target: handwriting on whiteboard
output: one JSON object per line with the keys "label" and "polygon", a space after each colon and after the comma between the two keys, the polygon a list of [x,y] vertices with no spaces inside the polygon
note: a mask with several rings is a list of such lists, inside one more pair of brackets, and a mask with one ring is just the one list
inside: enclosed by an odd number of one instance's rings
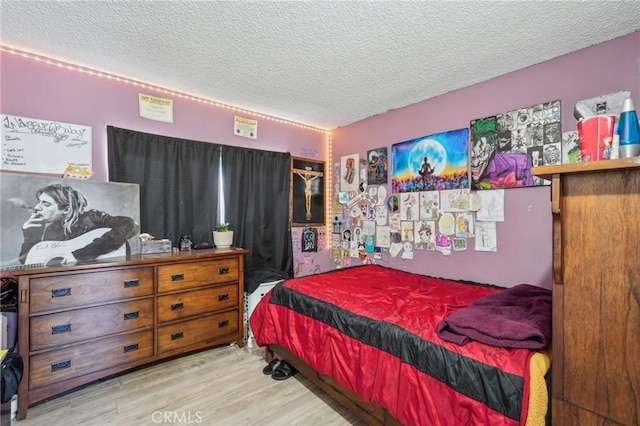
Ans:
{"label": "handwriting on whiteboard", "polygon": [[41,173],[59,174],[63,172],[69,164],[83,166],[91,168],[91,127],[54,121],[6,115],[1,114],[2,146],[2,158],[0,162],[0,169],[18,171]]}

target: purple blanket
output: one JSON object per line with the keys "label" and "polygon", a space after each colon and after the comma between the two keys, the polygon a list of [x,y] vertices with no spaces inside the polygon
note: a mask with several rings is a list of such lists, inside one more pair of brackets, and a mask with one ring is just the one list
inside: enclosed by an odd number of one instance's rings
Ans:
{"label": "purple blanket", "polygon": [[497,347],[512,348],[543,349],[551,342],[551,291],[546,289],[526,284],[520,284],[480,299],[467,307],[455,312],[438,323],[437,332],[441,339],[461,345],[473,340]]}

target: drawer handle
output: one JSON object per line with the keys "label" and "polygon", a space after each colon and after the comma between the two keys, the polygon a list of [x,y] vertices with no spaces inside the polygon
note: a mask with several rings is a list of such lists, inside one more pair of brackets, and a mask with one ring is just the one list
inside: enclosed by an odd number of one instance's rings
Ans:
{"label": "drawer handle", "polygon": [[171,281],[180,281],[184,280],[184,273],[179,273],[181,274],[175,274],[171,275]]}
{"label": "drawer handle", "polygon": [[171,334],[171,338],[172,342],[174,340],[182,339],[184,337],[183,332],[178,332],[177,333],[173,333]]}
{"label": "drawer handle", "polygon": [[222,294],[218,295],[218,301],[224,301],[229,300],[229,295],[227,292],[226,294]]}
{"label": "drawer handle", "polygon": [[136,319],[139,318],[139,311],[136,311],[134,312],[125,313],[124,315],[124,320]]}
{"label": "drawer handle", "polygon": [[125,280],[123,284],[124,284],[124,288],[138,287],[139,285],[139,279],[135,279],[131,280]]}
{"label": "drawer handle", "polygon": [[72,331],[71,330],[71,324],[66,324],[62,325],[54,326],[52,328],[52,335],[64,333]]}
{"label": "drawer handle", "polygon": [[219,268],[219,274],[222,275],[229,274],[230,271],[228,267],[222,267],[224,268]]}
{"label": "drawer handle", "polygon": [[71,367],[71,360],[66,360],[64,361],[59,362],[52,364],[51,365],[51,372],[54,372],[69,368]]}
{"label": "drawer handle", "polygon": [[68,296],[71,295],[71,288],[62,288],[60,289],[56,289],[52,290],[52,298]]}
{"label": "drawer handle", "polygon": [[178,310],[182,310],[184,307],[184,305],[181,301],[180,303],[172,304],[171,306],[171,310],[173,311]]}
{"label": "drawer handle", "polygon": [[227,320],[223,320],[218,322],[218,327],[221,328],[228,327],[229,325],[229,321]]}
{"label": "drawer handle", "polygon": [[134,343],[136,344],[131,344],[123,347],[123,352],[125,353],[133,351],[138,350],[139,346],[138,343]]}

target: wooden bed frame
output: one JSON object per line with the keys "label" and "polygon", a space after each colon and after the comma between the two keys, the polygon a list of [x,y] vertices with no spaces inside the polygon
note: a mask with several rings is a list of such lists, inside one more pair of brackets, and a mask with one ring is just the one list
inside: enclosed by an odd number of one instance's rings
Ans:
{"label": "wooden bed frame", "polygon": [[373,403],[363,401],[353,392],[343,387],[330,377],[319,373],[298,357],[293,354],[288,350],[278,345],[268,345],[266,349],[266,361],[269,362],[274,359],[276,353],[280,359],[285,360],[298,370],[302,374],[334,399],[350,410],[369,425],[382,426],[401,426],[403,425],[383,408]]}

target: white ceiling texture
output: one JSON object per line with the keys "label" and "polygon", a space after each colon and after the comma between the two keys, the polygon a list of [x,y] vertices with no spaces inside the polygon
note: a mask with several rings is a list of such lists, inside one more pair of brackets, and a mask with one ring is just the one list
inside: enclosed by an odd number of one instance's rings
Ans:
{"label": "white ceiling texture", "polygon": [[0,0],[0,45],[148,83],[191,95],[329,130],[427,99],[639,30],[640,26],[640,1],[398,1],[185,1],[24,1]]}

